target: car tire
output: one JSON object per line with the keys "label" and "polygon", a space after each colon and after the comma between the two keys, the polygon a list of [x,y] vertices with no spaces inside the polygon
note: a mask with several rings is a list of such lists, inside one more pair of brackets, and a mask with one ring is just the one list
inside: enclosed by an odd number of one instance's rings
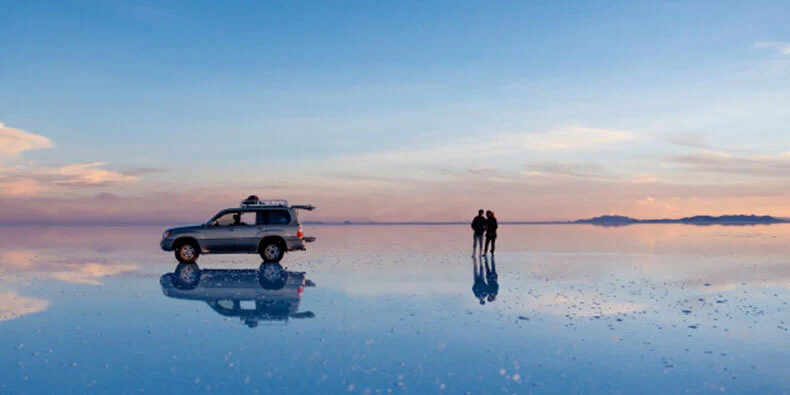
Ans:
{"label": "car tire", "polygon": [[175,251],[175,256],[179,263],[194,263],[198,258],[200,254],[200,250],[198,246],[193,242],[186,242],[179,244]]}
{"label": "car tire", "polygon": [[265,263],[276,263],[281,261],[284,256],[285,250],[284,246],[281,242],[274,240],[266,240],[261,243],[259,250],[259,254]]}
{"label": "car tire", "polygon": [[287,271],[278,263],[267,263],[265,262],[260,265],[259,272],[259,282],[262,287],[267,290],[277,290],[281,289],[285,286],[288,276]]}
{"label": "car tire", "polygon": [[201,278],[201,271],[199,267],[196,263],[182,263],[177,266],[175,271],[173,274],[173,284],[176,288],[184,290],[191,290],[197,287]]}

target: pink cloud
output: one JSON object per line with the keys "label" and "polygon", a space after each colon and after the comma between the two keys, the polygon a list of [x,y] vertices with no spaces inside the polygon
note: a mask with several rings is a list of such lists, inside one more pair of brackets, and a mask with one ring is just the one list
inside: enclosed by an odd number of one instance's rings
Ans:
{"label": "pink cloud", "polygon": [[25,151],[50,148],[53,146],[52,141],[45,137],[31,133],[18,129],[8,127],[4,124],[0,122],[0,154],[11,156],[15,156]]}

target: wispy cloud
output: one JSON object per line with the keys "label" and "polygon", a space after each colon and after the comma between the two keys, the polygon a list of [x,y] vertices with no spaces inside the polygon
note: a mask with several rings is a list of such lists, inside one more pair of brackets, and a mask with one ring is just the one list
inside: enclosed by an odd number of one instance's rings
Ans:
{"label": "wispy cloud", "polygon": [[673,135],[668,137],[667,140],[670,143],[684,147],[687,147],[701,149],[710,149],[713,147],[707,143],[704,136],[700,134],[684,134],[682,135]]}
{"label": "wispy cloud", "polygon": [[585,178],[589,179],[602,178],[610,178],[613,176],[607,173],[605,169],[600,164],[589,162],[580,163],[578,162],[538,162],[525,165],[525,172],[529,175],[554,175]]}
{"label": "wispy cloud", "polygon": [[38,278],[52,278],[63,282],[100,285],[103,278],[121,274],[133,273],[139,269],[134,264],[98,262],[90,260],[68,259],[59,259],[45,251],[23,250],[10,249],[0,253],[0,274],[7,275],[26,275]]}
{"label": "wispy cloud", "polygon": [[693,154],[673,156],[669,159],[671,163],[680,166],[683,172],[706,173],[722,173],[735,176],[735,175],[785,178],[790,176],[790,157],[784,155],[739,157],[731,155],[725,152],[701,151]]}
{"label": "wispy cloud", "polygon": [[50,148],[54,145],[51,140],[43,136],[31,133],[18,129],[7,127],[4,123],[0,123],[0,155],[16,156],[25,151]]}
{"label": "wispy cloud", "polygon": [[593,128],[574,126],[541,133],[503,133],[463,139],[436,146],[421,148],[390,151],[357,155],[345,156],[341,160],[367,164],[395,164],[404,163],[415,164],[438,163],[443,164],[508,156],[533,152],[560,152],[593,151],[612,144],[636,140],[637,136],[629,131]]}
{"label": "wispy cloud", "polygon": [[2,169],[3,173],[0,176],[1,195],[12,196],[29,196],[36,195],[44,191],[60,188],[79,189],[107,187],[137,182],[140,177],[106,169],[102,167],[107,164],[103,162],[93,162],[95,163],[73,164],[51,168],[39,168],[27,166],[18,166]]}
{"label": "wispy cloud", "polygon": [[0,321],[10,320],[20,318],[26,315],[40,312],[45,310],[49,305],[49,301],[41,299],[22,296],[14,292],[5,291],[7,292],[0,292]]}
{"label": "wispy cloud", "polygon": [[60,167],[48,174],[44,173],[46,175],[54,175],[53,184],[77,188],[106,186],[139,181],[138,177],[104,169],[100,167],[106,165],[106,162],[93,162],[95,163],[75,164]]}
{"label": "wispy cloud", "polygon": [[772,41],[760,41],[762,42],[757,42],[753,45],[757,48],[767,48],[776,50],[779,54],[786,55],[790,55],[790,42]]}
{"label": "wispy cloud", "polygon": [[[5,166],[0,163],[0,196],[32,196],[51,189],[58,188],[79,189],[88,188],[105,187],[136,182],[144,175],[165,171],[159,168],[134,168],[123,171],[115,171],[106,169],[107,162],[77,163],[54,167],[41,166],[29,162]],[[0,122],[0,158],[18,156],[26,151],[49,148],[53,147],[52,141],[46,137],[6,126]]]}

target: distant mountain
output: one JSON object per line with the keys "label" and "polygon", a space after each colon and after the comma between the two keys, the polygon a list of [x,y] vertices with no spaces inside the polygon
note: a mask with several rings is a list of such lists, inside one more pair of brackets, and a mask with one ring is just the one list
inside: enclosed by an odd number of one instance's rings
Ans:
{"label": "distant mountain", "polygon": [[653,219],[641,220],[625,216],[615,215],[605,215],[588,219],[581,219],[574,222],[580,224],[592,224],[598,226],[623,226],[635,224],[663,224],[672,223],[696,225],[748,225],[769,224],[786,223],[789,221],[770,216],[744,215],[735,215],[713,216],[702,215],[677,219]]}
{"label": "distant mountain", "polygon": [[622,226],[634,224],[641,222],[637,219],[631,218],[626,216],[614,215],[605,215],[587,219],[582,219],[575,221],[575,223],[582,224],[591,224],[601,226]]}
{"label": "distant mountain", "polygon": [[731,224],[735,225],[742,224],[770,224],[786,222],[786,221],[770,216],[742,215],[725,215],[720,217],[708,216],[701,216],[687,217],[680,220],[681,223],[690,224]]}

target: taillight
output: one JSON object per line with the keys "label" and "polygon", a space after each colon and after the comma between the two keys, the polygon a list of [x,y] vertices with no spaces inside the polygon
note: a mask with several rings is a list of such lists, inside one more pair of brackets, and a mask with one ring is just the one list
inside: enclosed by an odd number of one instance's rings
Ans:
{"label": "taillight", "polygon": [[297,232],[297,235],[299,238],[303,238],[304,236],[303,229],[300,227]]}

